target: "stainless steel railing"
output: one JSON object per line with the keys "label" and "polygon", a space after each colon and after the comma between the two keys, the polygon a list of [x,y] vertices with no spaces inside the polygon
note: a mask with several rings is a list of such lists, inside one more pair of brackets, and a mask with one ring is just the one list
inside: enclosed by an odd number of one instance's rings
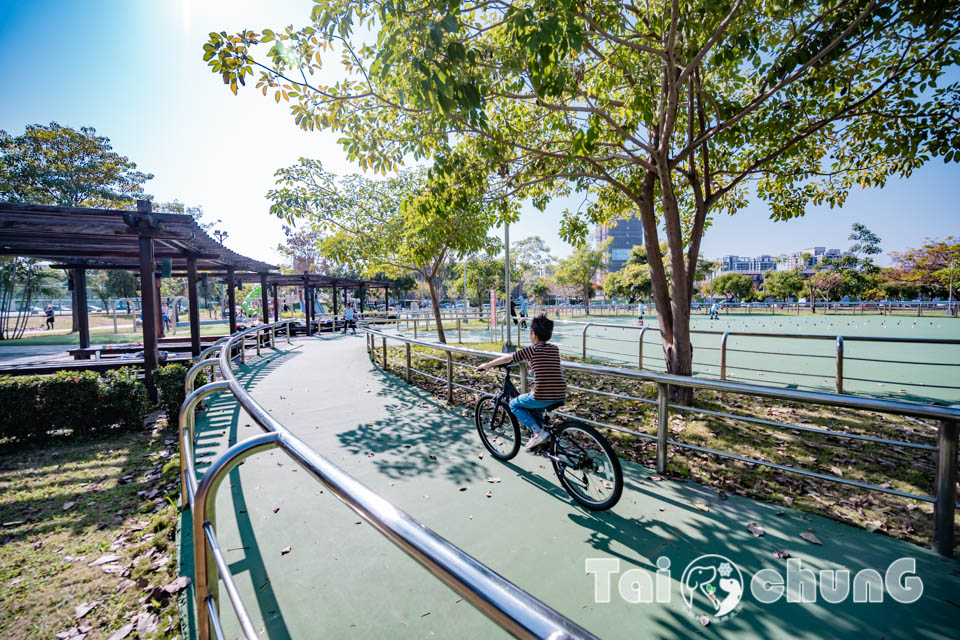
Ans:
{"label": "stainless steel railing", "polygon": [[[504,629],[518,638],[559,640],[596,637],[490,569],[375,493],[315,451],[281,424],[247,392],[232,372],[233,348],[239,346],[237,357],[243,358],[248,335],[253,334],[259,346],[261,339],[260,333],[269,330],[273,336],[277,328],[285,325],[289,344],[292,319],[249,329],[228,338],[218,345],[219,358],[202,359],[191,368],[186,381],[187,395],[179,415],[183,502],[192,512],[198,640],[208,640],[211,633],[219,639],[224,637],[220,617],[219,580],[223,581],[225,590],[246,640],[260,640],[221,550],[216,534],[215,498],[223,478],[246,458],[271,449],[280,449],[326,487],[338,498],[388,539]],[[217,457],[197,481],[193,456],[195,410],[203,397],[228,390],[248,415],[264,430],[264,434],[239,442]],[[200,370],[216,365],[223,378],[193,390],[193,383]]]}
{"label": "stainless steel railing", "polygon": [[[958,427],[960,423],[960,404],[950,407],[889,400],[845,394],[794,390],[743,383],[683,376],[609,366],[562,361],[563,369],[601,376],[625,378],[656,384],[657,400],[620,395],[618,397],[657,406],[657,436],[597,421],[587,417],[557,412],[558,415],[578,419],[593,425],[657,441],[657,471],[665,473],[669,447],[674,446],[838,483],[927,502],[934,503],[934,549],[946,556],[952,556],[956,502]],[[797,468],[669,439],[668,424],[671,410],[697,413],[781,429],[793,430],[935,452],[937,456],[936,478],[933,497],[904,492],[840,477]],[[670,385],[768,398],[814,405],[824,405],[939,420],[936,446],[792,424],[671,403],[668,392]],[[368,354],[388,371],[393,363],[409,383],[414,373],[446,384],[447,399],[452,400],[454,387],[481,393],[487,392],[454,381],[453,372],[452,361],[452,353],[488,358],[502,354],[414,339],[365,327],[368,338]],[[437,376],[411,367],[411,344],[445,352],[446,377]],[[388,354],[387,340],[405,343],[405,363],[390,360]],[[579,391],[600,395],[610,395],[598,390],[576,387]],[[521,384],[525,389],[527,382],[525,368],[521,370]]]}

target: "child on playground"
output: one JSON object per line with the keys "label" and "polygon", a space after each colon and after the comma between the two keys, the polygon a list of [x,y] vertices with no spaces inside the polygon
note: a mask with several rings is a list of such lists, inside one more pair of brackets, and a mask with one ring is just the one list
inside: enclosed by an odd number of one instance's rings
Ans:
{"label": "child on playground", "polygon": [[548,342],[552,336],[554,323],[544,315],[539,315],[532,320],[530,330],[530,345],[516,352],[502,356],[479,366],[477,370],[484,371],[496,366],[523,361],[529,361],[535,379],[534,390],[512,399],[509,405],[516,418],[534,434],[524,448],[529,451],[543,444],[548,438],[548,431],[539,427],[531,412],[539,412],[545,407],[565,400],[565,381],[560,365],[559,349],[556,345]]}
{"label": "child on playground", "polygon": [[638,304],[638,326],[644,326],[644,318],[646,307],[643,299],[641,298]]}

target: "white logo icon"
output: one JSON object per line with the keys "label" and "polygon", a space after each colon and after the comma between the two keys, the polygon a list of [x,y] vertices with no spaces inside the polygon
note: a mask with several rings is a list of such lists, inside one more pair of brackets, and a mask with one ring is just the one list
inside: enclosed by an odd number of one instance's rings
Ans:
{"label": "white logo icon", "polygon": [[694,559],[685,569],[681,578],[681,594],[684,602],[691,614],[697,616],[705,614],[711,617],[715,622],[734,616],[738,612],[744,589],[744,580],[739,568],[726,557],[715,554],[707,554]]}

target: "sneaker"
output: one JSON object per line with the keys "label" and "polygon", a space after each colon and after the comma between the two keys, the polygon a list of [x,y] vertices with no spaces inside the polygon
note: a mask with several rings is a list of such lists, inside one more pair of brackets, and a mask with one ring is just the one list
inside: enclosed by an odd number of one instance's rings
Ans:
{"label": "sneaker", "polygon": [[549,432],[545,429],[537,433],[529,440],[525,446],[525,450],[532,451],[546,442],[549,438]]}

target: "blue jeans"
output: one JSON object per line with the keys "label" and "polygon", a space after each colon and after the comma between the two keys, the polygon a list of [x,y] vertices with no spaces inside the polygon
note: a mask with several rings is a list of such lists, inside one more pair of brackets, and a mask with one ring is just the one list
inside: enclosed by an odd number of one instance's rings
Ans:
{"label": "blue jeans", "polygon": [[542,419],[542,413],[541,409],[557,402],[553,400],[540,400],[534,399],[532,393],[526,393],[510,400],[509,407],[514,414],[519,422],[535,433],[539,432],[540,428],[532,414],[534,413]]}

